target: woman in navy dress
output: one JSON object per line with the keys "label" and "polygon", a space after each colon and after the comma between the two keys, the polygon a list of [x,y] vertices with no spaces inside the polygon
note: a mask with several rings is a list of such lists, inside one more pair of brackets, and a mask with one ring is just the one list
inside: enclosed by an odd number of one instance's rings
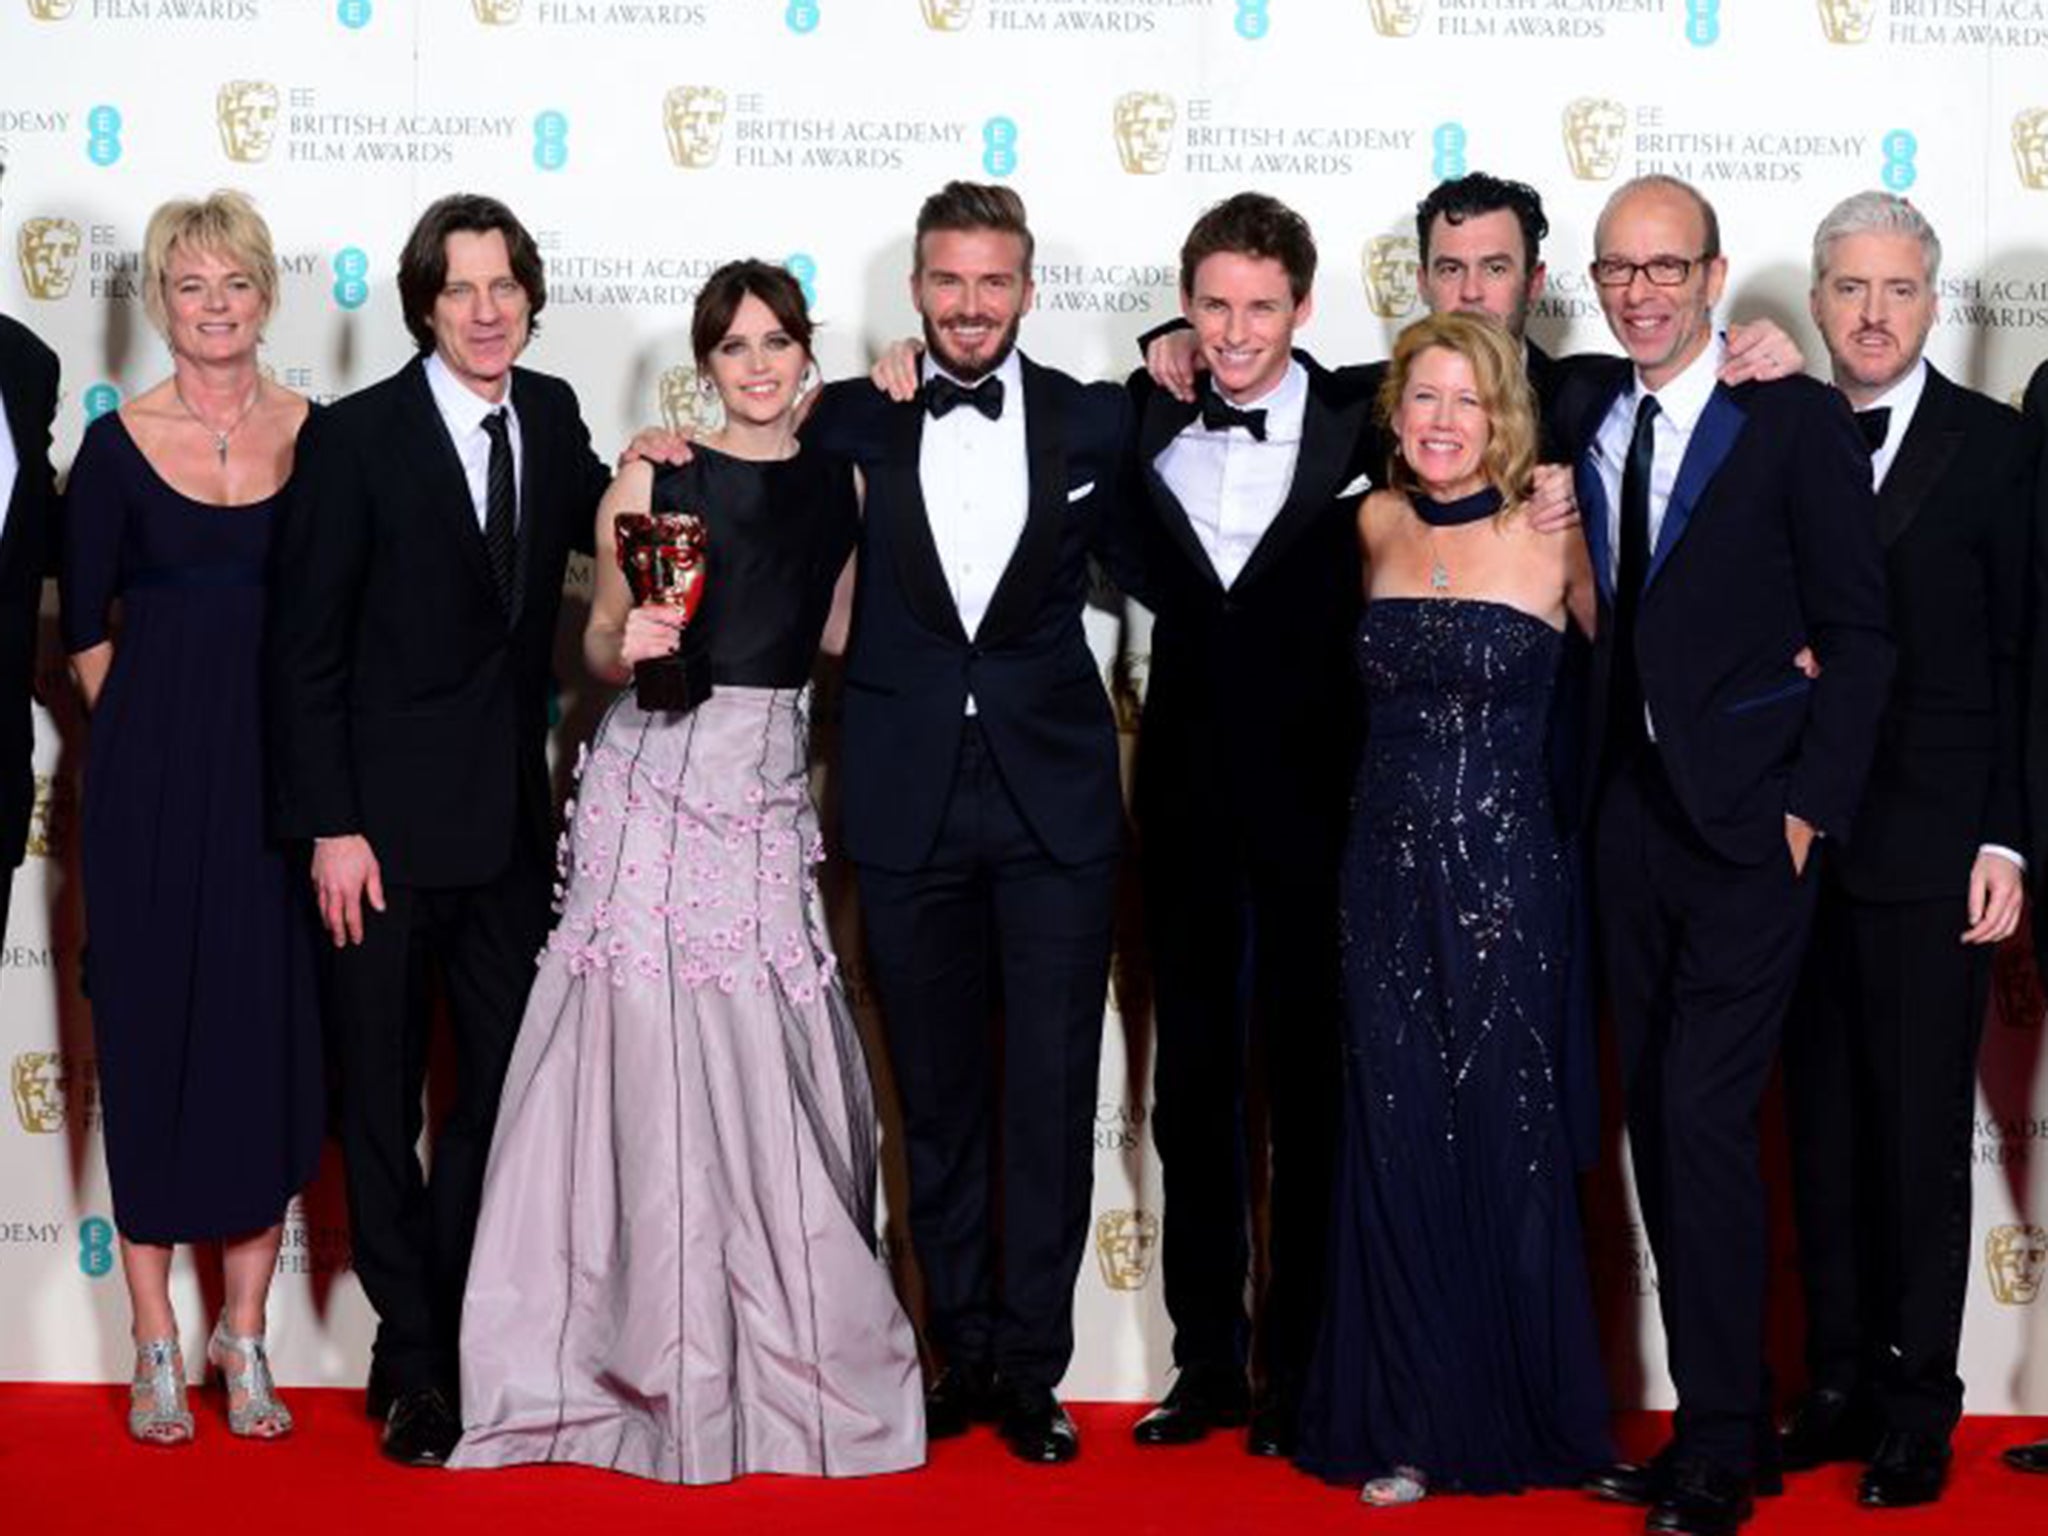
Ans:
{"label": "woman in navy dress", "polygon": [[1521,505],[1534,461],[1537,426],[1518,344],[1490,318],[1451,314],[1424,319],[1400,337],[1381,401],[1397,446],[1391,488],[1367,497],[1359,516],[1368,600],[1358,638],[1371,732],[1355,795],[1341,894],[1346,1012],[1345,1131],[1337,1178],[1325,1319],[1303,1409],[1300,1464],[1323,1477],[1363,1486],[1367,1503],[1408,1503],[1433,1487],[1479,1493],[1573,1483],[1608,1460],[1607,1411],[1577,1200],[1570,1103],[1585,1025],[1569,1005],[1574,899],[1571,865],[1554,816],[1546,759],[1552,695],[1568,618],[1591,631],[1595,598],[1583,539],[1532,530]]}
{"label": "woman in navy dress", "polygon": [[226,1378],[230,1429],[237,1435],[275,1439],[293,1423],[273,1389],[265,1351],[265,1306],[287,1202],[310,1180],[319,1151],[323,1111],[311,920],[304,896],[280,852],[266,840],[258,687],[268,541],[308,402],[263,377],[257,350],[277,293],[278,271],[267,229],[246,198],[223,193],[158,208],[145,235],[144,306],[172,353],[172,376],[90,425],[71,471],[62,587],[64,640],[92,717],[85,781],[83,869],[88,939],[87,984],[92,1004],[108,1168],[137,1345],[128,1428],[146,1443],[181,1444],[194,1434],[168,1280],[174,1243],[221,1243],[226,1303],[207,1345],[207,1364]]}

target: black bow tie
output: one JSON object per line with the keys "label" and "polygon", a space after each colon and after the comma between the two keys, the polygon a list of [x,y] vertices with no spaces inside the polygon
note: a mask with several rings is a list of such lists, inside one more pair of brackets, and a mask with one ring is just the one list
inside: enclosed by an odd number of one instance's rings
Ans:
{"label": "black bow tie", "polygon": [[1245,409],[1235,406],[1211,390],[1203,394],[1200,408],[1202,425],[1206,430],[1221,432],[1233,427],[1242,427],[1257,441],[1264,442],[1267,438],[1267,409]]}
{"label": "black bow tie", "polygon": [[1869,452],[1874,455],[1882,449],[1887,439],[1891,412],[1889,407],[1856,411],[1855,417]]}
{"label": "black bow tie", "polygon": [[942,418],[958,406],[969,405],[991,421],[999,420],[1002,413],[1004,389],[1002,379],[992,375],[985,377],[972,387],[963,386],[945,375],[935,374],[926,380],[923,390],[924,407],[934,419]]}

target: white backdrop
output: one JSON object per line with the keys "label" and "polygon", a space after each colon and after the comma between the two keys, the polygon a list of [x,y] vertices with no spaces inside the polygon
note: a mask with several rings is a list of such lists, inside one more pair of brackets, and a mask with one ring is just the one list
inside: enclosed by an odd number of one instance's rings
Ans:
{"label": "white backdrop", "polygon": [[[167,363],[136,302],[137,252],[146,215],[162,199],[231,184],[254,194],[274,229],[287,274],[268,359],[283,382],[327,398],[384,375],[408,356],[391,273],[402,236],[424,202],[458,187],[503,195],[539,235],[549,263],[551,299],[530,363],[570,378],[605,452],[638,423],[689,416],[687,312],[704,274],[735,254],[786,259],[811,291],[828,375],[862,369],[878,341],[908,332],[908,230],[920,197],[946,178],[1007,179],[1027,197],[1040,243],[1039,310],[1026,324],[1029,350],[1083,376],[1122,374],[1135,334],[1175,311],[1178,241],[1201,206],[1243,186],[1273,190],[1309,215],[1323,244],[1316,320],[1303,339],[1331,363],[1377,356],[1416,306],[1411,206],[1436,179],[1474,167],[1531,180],[1547,195],[1553,277],[1534,329],[1561,350],[1608,347],[1584,270],[1592,218],[1616,178],[1655,168],[1691,177],[1719,203],[1732,270],[1728,314],[1772,314],[1822,356],[1803,312],[1808,240],[1820,213],[1846,192],[1882,184],[1922,202],[1948,246],[1934,361],[1968,383],[2012,397],[2048,349],[2048,0],[0,0],[0,303],[64,356],[60,466],[89,418],[164,374]],[[126,1307],[113,1265],[87,1005],[78,997],[77,778],[83,735],[52,644],[37,769],[46,792],[0,954],[0,1052],[12,1089],[0,1133],[0,1379],[114,1379],[127,1373]],[[2048,1094],[2039,988],[2018,952],[2007,956],[1985,1054],[1965,1367],[1973,1409],[2047,1411]],[[1159,1387],[1168,1347],[1156,1275],[1159,1208],[1140,1041],[1112,1007],[1097,1121],[1097,1242],[1082,1277],[1072,1395],[1135,1398]],[[333,1166],[293,1214],[273,1310],[274,1353],[286,1381],[359,1381],[371,1324],[353,1277]],[[1595,1190],[1591,1236],[1622,1399],[1668,1401],[1653,1310],[1654,1275],[1612,1154]],[[1129,725],[1147,643],[1140,614],[1125,629],[1090,619]],[[590,686],[566,659],[561,678],[565,741],[594,718]],[[181,1264],[178,1287],[191,1358],[205,1327],[198,1276]]]}

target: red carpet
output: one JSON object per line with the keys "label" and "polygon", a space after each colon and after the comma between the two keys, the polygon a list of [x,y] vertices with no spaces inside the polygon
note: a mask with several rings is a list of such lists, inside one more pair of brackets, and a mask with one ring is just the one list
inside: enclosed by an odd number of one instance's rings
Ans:
{"label": "red carpet", "polygon": [[[1365,1511],[1351,1492],[1315,1483],[1284,1466],[1250,1461],[1230,1439],[1182,1450],[1139,1452],[1125,1433],[1139,1410],[1124,1405],[1080,1409],[1085,1452],[1073,1467],[1041,1470],[1014,1463],[988,1430],[939,1445],[925,1471],[849,1483],[762,1477],[719,1488],[675,1489],[585,1469],[541,1468],[462,1474],[405,1470],[382,1462],[356,1392],[298,1390],[289,1394],[301,1431],[282,1445],[245,1445],[229,1437],[216,1395],[195,1398],[198,1442],[176,1452],[143,1448],[126,1440],[120,1388],[0,1386],[0,1527],[17,1536],[80,1532],[249,1532],[269,1536],[460,1536],[541,1531],[619,1536],[655,1531],[695,1536],[788,1531],[840,1536],[956,1530],[967,1536],[1205,1536],[1209,1533],[1393,1532],[1398,1536],[1487,1531],[1497,1536],[1625,1536],[1641,1530],[1641,1514],[1558,1492],[1495,1500],[1441,1498],[1409,1510]],[[1854,1531],[1866,1536],[1957,1530],[2018,1536],[2048,1529],[2048,1479],[2012,1474],[1996,1461],[2001,1446],[2048,1433],[2048,1420],[1969,1419],[1958,1437],[1956,1475],[1947,1499],[1930,1511],[1864,1512],[1853,1506],[1854,1471],[1833,1468],[1799,1479],[1784,1498],[1767,1501],[1749,1530],[1760,1534]],[[1637,1447],[1661,1432],[1652,1416],[1636,1415],[1623,1428]]]}

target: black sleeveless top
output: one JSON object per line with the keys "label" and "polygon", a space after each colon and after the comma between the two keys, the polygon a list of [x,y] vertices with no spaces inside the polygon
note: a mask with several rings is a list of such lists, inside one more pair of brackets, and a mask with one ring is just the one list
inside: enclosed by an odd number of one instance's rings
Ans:
{"label": "black sleeveless top", "polygon": [[710,647],[714,684],[723,686],[797,688],[808,682],[836,581],[858,537],[859,508],[851,464],[810,449],[780,462],[738,459],[698,444],[686,466],[656,466],[652,502],[655,511],[696,513],[708,530],[704,601],[684,641]]}

